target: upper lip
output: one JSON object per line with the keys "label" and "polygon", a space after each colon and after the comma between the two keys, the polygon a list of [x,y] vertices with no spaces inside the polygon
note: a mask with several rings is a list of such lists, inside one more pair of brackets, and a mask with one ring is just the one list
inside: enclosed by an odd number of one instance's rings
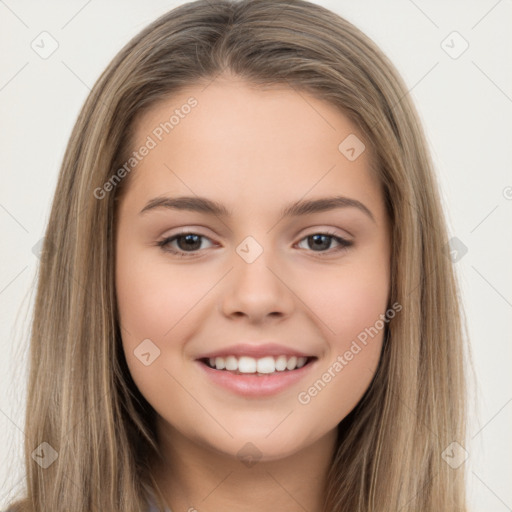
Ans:
{"label": "upper lip", "polygon": [[255,358],[261,358],[265,356],[279,356],[284,355],[290,357],[294,356],[299,357],[313,357],[312,355],[293,348],[274,343],[255,344],[243,343],[208,352],[201,355],[196,359],[200,359],[231,356],[247,356]]}

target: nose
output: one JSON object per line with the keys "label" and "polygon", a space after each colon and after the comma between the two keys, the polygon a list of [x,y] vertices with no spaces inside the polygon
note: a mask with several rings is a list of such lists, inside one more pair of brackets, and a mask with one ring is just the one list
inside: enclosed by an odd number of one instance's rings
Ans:
{"label": "nose", "polygon": [[294,305],[294,294],[292,290],[293,285],[282,270],[275,264],[275,258],[271,258],[270,251],[265,251],[253,262],[249,263],[245,261],[236,254],[234,258],[234,267],[227,277],[227,282],[223,292],[222,301],[222,311],[225,316],[234,318],[239,317],[245,317],[253,323],[265,321],[266,317],[283,319],[291,315]]}

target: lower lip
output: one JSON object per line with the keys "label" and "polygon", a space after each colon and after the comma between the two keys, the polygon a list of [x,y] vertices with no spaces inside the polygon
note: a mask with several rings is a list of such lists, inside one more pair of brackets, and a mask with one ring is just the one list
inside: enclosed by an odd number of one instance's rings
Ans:
{"label": "lower lip", "polygon": [[291,371],[284,371],[266,375],[260,376],[252,374],[234,374],[228,371],[212,369],[204,363],[198,360],[195,361],[205,373],[215,384],[225,388],[237,394],[247,397],[264,397],[274,395],[292,386],[309,373],[311,369],[318,360],[314,359],[302,367]]}

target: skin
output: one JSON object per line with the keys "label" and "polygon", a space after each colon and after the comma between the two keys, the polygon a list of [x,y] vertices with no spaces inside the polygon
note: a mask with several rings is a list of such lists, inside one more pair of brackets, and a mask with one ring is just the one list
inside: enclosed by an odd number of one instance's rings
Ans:
{"label": "skin", "polygon": [[[157,436],[164,462],[154,464],[154,475],[171,509],[208,511],[321,510],[326,472],[335,447],[337,425],[356,405],[368,387],[378,365],[384,331],[372,338],[307,405],[297,399],[348,349],[361,331],[373,325],[388,308],[389,286],[390,228],[379,183],[370,171],[371,153],[367,148],[355,161],[349,161],[337,147],[351,133],[364,140],[352,123],[331,104],[283,85],[260,89],[232,76],[223,76],[208,85],[193,85],[152,108],[136,122],[134,148],[139,148],[158,125],[193,95],[199,103],[136,167],[120,203],[116,237],[116,289],[126,359],[136,385],[157,413]],[[214,385],[200,370],[195,359],[202,353],[248,340],[255,342],[270,340],[318,356],[315,370],[300,382],[270,398],[245,398]],[[224,204],[234,215],[226,218],[204,213],[157,208],[139,214],[148,201],[157,196],[200,195]],[[374,220],[357,208],[348,207],[296,217],[280,218],[281,208],[297,200],[326,197],[336,194],[359,200],[372,212]],[[178,257],[155,244],[166,237],[189,231],[202,235],[192,256]],[[246,236],[252,236],[264,251],[250,264],[235,251]],[[133,352],[147,338],[159,348],[161,354],[146,367]],[[327,231],[354,243],[340,252],[336,240],[326,237],[319,251],[306,237]],[[236,455],[250,441],[262,457],[250,467]],[[188,243],[182,237],[169,244],[172,249],[186,251]]]}

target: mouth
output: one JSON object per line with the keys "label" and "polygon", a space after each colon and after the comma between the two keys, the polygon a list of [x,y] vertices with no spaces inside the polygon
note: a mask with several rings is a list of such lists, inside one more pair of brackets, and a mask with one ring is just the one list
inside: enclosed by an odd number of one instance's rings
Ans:
{"label": "mouth", "polygon": [[294,388],[319,365],[319,358],[298,349],[289,347],[276,343],[242,343],[200,355],[195,360],[197,367],[204,378],[216,388],[221,388],[230,392],[246,398],[265,398]]}
{"label": "mouth", "polygon": [[199,362],[211,369],[221,372],[244,376],[259,376],[259,377],[288,374],[296,371],[310,364],[318,358],[314,356],[304,357],[288,356],[283,355],[279,356],[267,356],[259,358],[255,358],[247,356],[233,356],[197,359]]}

